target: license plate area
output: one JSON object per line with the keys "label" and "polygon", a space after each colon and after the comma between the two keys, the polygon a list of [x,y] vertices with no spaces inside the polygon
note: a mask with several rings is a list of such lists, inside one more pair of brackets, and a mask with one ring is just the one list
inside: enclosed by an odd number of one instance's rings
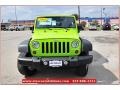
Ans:
{"label": "license plate area", "polygon": [[49,61],[49,66],[52,67],[61,67],[62,65],[62,61],[60,60],[51,60],[53,61]]}
{"label": "license plate area", "polygon": [[41,59],[43,60],[41,61],[47,61],[48,62],[48,66],[51,67],[62,67],[63,65],[63,61],[68,60],[71,58],[69,57],[48,57],[50,58],[46,57]]}

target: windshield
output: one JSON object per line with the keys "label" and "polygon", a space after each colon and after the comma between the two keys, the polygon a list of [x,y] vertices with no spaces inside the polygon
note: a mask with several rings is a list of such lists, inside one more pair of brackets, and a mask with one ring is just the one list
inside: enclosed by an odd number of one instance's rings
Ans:
{"label": "windshield", "polygon": [[38,18],[37,19],[36,24],[36,28],[75,28],[76,26],[75,25],[75,21],[73,17],[40,17]]}

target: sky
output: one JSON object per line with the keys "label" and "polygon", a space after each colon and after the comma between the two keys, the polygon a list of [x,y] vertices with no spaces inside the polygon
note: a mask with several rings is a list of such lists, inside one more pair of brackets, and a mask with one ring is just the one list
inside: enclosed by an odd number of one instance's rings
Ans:
{"label": "sky", "polygon": [[[16,9],[17,20],[32,20],[37,16],[52,15],[70,15],[76,13],[78,13],[78,7],[77,5],[75,6],[1,6],[1,21],[6,22],[9,20],[16,20],[15,13],[15,7]],[[118,6],[80,6],[80,16],[83,17],[101,17],[101,9],[104,8],[106,9],[104,11],[107,15],[109,17],[114,17],[118,16]],[[103,14],[104,17],[104,12]]]}

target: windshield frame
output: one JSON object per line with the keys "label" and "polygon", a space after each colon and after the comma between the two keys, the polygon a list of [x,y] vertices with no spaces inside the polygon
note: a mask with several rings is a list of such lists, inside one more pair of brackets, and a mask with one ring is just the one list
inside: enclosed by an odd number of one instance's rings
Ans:
{"label": "windshield frame", "polygon": [[[36,29],[49,28],[77,28],[76,20],[74,16],[43,16],[41,17],[37,17],[35,21],[35,26],[34,24],[35,28]],[[61,17],[65,18],[63,17],[67,18],[65,17],[72,18],[73,18],[74,22],[74,26],[72,27],[50,27],[52,26],[48,27],[37,27],[37,22],[38,18],[52,18],[53,17]]]}

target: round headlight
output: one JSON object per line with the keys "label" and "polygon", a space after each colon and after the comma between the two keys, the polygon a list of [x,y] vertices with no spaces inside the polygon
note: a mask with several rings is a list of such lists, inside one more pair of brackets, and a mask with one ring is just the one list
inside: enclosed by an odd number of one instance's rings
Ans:
{"label": "round headlight", "polygon": [[75,48],[77,48],[79,46],[79,42],[77,41],[73,41],[72,43],[72,47]]}
{"label": "round headlight", "polygon": [[40,42],[34,41],[33,40],[32,45],[34,48],[39,48],[40,44],[38,43]]}

